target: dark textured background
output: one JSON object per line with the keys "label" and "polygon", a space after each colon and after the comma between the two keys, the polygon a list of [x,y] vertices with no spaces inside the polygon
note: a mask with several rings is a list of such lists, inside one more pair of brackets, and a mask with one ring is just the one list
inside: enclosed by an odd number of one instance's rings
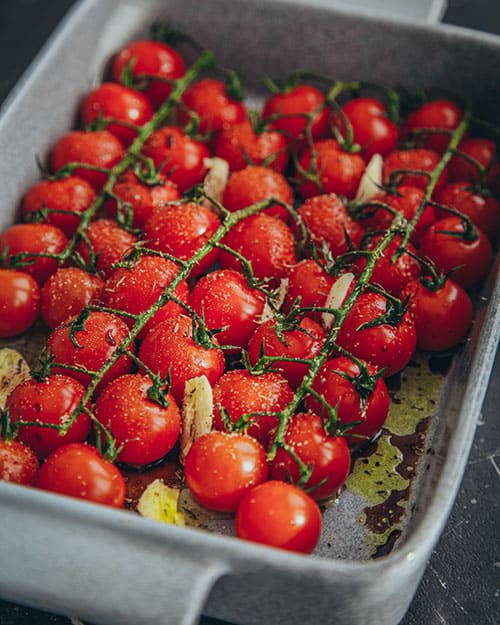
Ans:
{"label": "dark textured background", "polygon": [[[401,625],[498,625],[500,621],[500,521],[500,467],[500,422],[497,409],[500,404],[500,358],[495,367],[463,483],[452,513],[411,607]],[[0,98],[1,102],[74,0],[0,0]],[[500,0],[449,0],[444,21],[500,34]],[[0,600],[0,625],[70,625],[69,619],[30,609]],[[199,625],[225,625],[220,621],[202,617]]]}

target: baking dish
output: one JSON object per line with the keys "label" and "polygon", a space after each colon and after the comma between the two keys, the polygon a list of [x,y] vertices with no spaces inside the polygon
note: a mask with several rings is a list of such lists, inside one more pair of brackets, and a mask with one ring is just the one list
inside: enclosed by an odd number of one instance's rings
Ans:
{"label": "baking dish", "polygon": [[[158,526],[137,517],[2,484],[0,490],[0,505],[2,509],[0,595],[62,612],[76,614],[97,623],[195,623],[200,611],[239,623],[317,623],[332,620],[342,623],[396,623],[401,618],[415,589],[431,549],[446,518],[464,466],[479,409],[498,338],[498,289],[491,280],[486,289],[489,305],[482,304],[471,342],[455,361],[441,395],[434,437],[434,454],[430,470],[423,477],[415,494],[416,512],[409,517],[405,540],[392,554],[374,562],[361,562],[348,555],[349,561],[304,558],[190,530]],[[158,15],[173,15],[175,23],[214,50],[220,60],[240,70],[252,88],[259,89],[263,66],[272,76],[283,76],[300,66],[346,79],[359,78],[411,87],[436,84],[477,99],[491,119],[499,93],[493,81],[500,56],[498,39],[449,28],[426,28],[353,16],[346,13],[283,3],[189,2],[86,2],[80,4],[50,43],[40,61],[4,109],[0,129],[0,143],[4,157],[1,172],[5,208],[14,207],[23,192],[38,176],[32,154],[44,156],[52,143],[73,121],[79,97],[100,77],[108,56],[127,40],[141,33]],[[12,221],[12,212],[6,212],[2,226]],[[425,49],[428,64],[420,62]]]}

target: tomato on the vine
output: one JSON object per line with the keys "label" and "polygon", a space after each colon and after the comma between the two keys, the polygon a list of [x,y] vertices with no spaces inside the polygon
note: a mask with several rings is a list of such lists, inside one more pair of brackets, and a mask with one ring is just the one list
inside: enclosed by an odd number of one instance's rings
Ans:
{"label": "tomato on the vine", "polygon": [[[435,151],[429,149],[419,148],[414,149],[400,150],[395,150],[388,155],[384,160],[383,167],[383,181],[385,185],[397,186],[401,185],[418,187],[424,189],[428,184],[432,173],[440,161],[440,155]],[[439,176],[436,183],[436,189],[446,184],[448,175],[447,169],[444,169]]]}
{"label": "tomato on the vine", "polygon": [[[436,99],[425,103],[410,114],[403,125],[402,134],[404,138],[412,138],[418,146],[434,150],[438,152],[444,152],[449,144],[450,138],[450,132],[456,129],[463,117],[463,111],[458,105],[450,100],[444,99]],[[445,132],[438,132],[442,130]]]}
{"label": "tomato on the vine", "polygon": [[4,481],[26,485],[33,485],[35,481],[39,466],[37,458],[33,451],[26,445],[20,441],[13,439],[7,439],[0,437],[0,481]]}
{"label": "tomato on the vine", "polygon": [[496,145],[494,141],[484,138],[465,138],[459,143],[456,154],[452,156],[448,166],[449,175],[451,181],[474,183],[478,182],[481,177],[481,169],[488,170],[492,163],[496,153]]}
{"label": "tomato on the vine", "polygon": [[15,336],[21,334],[30,328],[38,317],[40,305],[40,289],[37,283],[30,274],[20,271],[0,268],[0,338]]}

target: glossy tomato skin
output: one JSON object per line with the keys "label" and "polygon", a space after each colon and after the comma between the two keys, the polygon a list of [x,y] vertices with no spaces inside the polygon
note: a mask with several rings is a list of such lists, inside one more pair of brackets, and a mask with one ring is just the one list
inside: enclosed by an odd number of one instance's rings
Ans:
{"label": "glossy tomato skin", "polygon": [[[483,138],[465,138],[460,143],[457,149],[462,153],[471,158],[478,163],[481,168],[488,169],[493,162],[496,152],[496,145],[494,141]],[[480,169],[476,164],[460,154],[455,154],[451,159],[448,166],[450,180],[454,182],[458,181],[472,183],[478,182],[480,178]]]}
{"label": "glossy tomato skin", "polygon": [[[350,100],[341,107],[343,113],[351,125],[353,136],[353,141],[361,147],[361,154],[367,162],[375,154],[379,154],[383,157],[396,148],[399,134],[397,126],[388,118],[386,109],[383,103],[375,98],[361,97]],[[345,133],[345,123],[339,115],[334,118],[337,126]]]}
{"label": "glossy tomato skin", "polygon": [[199,316],[203,318],[208,329],[212,330],[222,328],[226,328],[217,334],[217,339],[220,345],[230,345],[245,348],[250,337],[257,327],[258,319],[264,309],[264,295],[256,289],[250,287],[242,274],[236,271],[228,269],[220,269],[212,272],[204,276],[198,281],[190,295],[190,304]]}
{"label": "glossy tomato skin", "polygon": [[5,269],[0,269],[0,337],[3,338],[15,336],[21,334],[30,328],[38,317],[40,306],[40,290],[38,284],[30,274],[20,271]]}
{"label": "glossy tomato skin", "polygon": [[409,137],[413,137],[417,145],[440,152],[444,152],[449,144],[450,138],[450,134],[443,132],[435,132],[441,129],[451,131],[457,128],[463,117],[463,111],[459,106],[450,100],[442,99],[436,99],[425,103],[409,115],[404,125],[402,134],[405,138]]}
{"label": "glossy tomato skin", "polygon": [[242,416],[252,413],[269,413],[253,417],[252,423],[246,432],[257,439],[266,447],[269,440],[269,432],[278,425],[278,418],[272,414],[283,410],[293,398],[293,392],[286,379],[278,373],[272,371],[257,375],[253,375],[245,370],[238,369],[228,371],[218,380],[213,389],[214,415],[214,427],[218,430],[225,430],[224,422],[221,415],[221,408],[225,410],[232,423],[236,423]]}
{"label": "glossy tomato skin", "polygon": [[134,374],[127,374],[116,379],[108,385],[100,395],[96,403],[95,413],[98,420],[109,429],[116,442],[117,448],[123,445],[116,460],[133,465],[146,465],[161,459],[172,449],[178,438],[180,427],[180,412],[171,394],[166,393],[165,398],[168,403],[166,407],[150,399],[148,393],[152,386],[152,382],[148,375]]}
{"label": "glossy tomato skin", "polygon": [[194,441],[185,459],[184,472],[187,484],[192,494],[202,505],[214,510],[231,512],[235,510],[244,495],[255,486],[266,481],[268,474],[268,470],[265,451],[261,444],[253,437],[243,434],[232,434],[224,432],[213,431],[200,437]]}
{"label": "glossy tomato skin", "polygon": [[14,256],[22,255],[21,261],[23,265],[20,269],[34,278],[40,286],[56,271],[58,264],[57,258],[39,256],[35,254],[59,255],[64,251],[68,243],[66,236],[59,228],[51,225],[38,223],[30,224],[16,224],[6,229],[0,235],[0,253],[5,253],[7,262]]}
{"label": "glossy tomato skin", "polygon": [[[144,236],[151,248],[170,254],[182,260],[188,260],[206,244],[220,226],[220,222],[217,216],[205,206],[196,204],[192,202],[159,207],[145,223]],[[191,276],[195,277],[203,273],[215,263],[219,255],[218,248],[213,248],[195,266],[191,272]]]}
{"label": "glossy tomato skin", "polygon": [[349,215],[344,204],[335,193],[328,193],[309,198],[298,208],[298,212],[304,224],[313,243],[320,249],[325,242],[334,257],[349,251],[349,240],[355,249],[359,246],[363,232],[362,227]]}
{"label": "glossy tomato skin", "polygon": [[195,343],[192,337],[192,320],[183,314],[178,317],[167,319],[156,326],[147,334],[139,350],[139,357],[146,366],[163,378],[170,373],[171,383],[171,392],[177,402],[182,403],[186,381],[194,377],[205,375],[212,387],[223,373],[225,365],[223,351],[215,347],[204,347]]}
{"label": "glossy tomato skin", "polygon": [[151,102],[155,108],[160,107],[170,94],[172,89],[171,85],[160,80],[154,80],[154,78],[173,80],[180,78],[186,73],[186,67],[184,61],[179,53],[169,45],[159,42],[148,40],[138,40],[128,44],[118,53],[113,62],[112,71],[113,81],[122,82],[125,70],[129,65],[133,77],[140,83],[148,77],[153,77],[149,82],[143,92]]}
{"label": "glossy tomato skin", "polygon": [[[377,322],[386,313],[389,305],[385,296],[375,292],[364,292],[359,296],[344,322],[338,335],[337,342],[340,346],[359,358],[372,364],[379,369],[384,368],[384,377],[391,376],[404,368],[410,360],[416,346],[416,333],[414,324],[410,315],[407,311],[397,323]],[[375,326],[362,328],[363,324],[376,322]]]}
{"label": "glossy tomato skin", "polygon": [[278,548],[306,554],[311,553],[316,546],[320,538],[322,522],[320,509],[314,500],[303,491],[293,485],[282,481],[270,480],[249,491],[241,501],[236,514],[236,532],[238,537],[247,540]]}
{"label": "glossy tomato skin", "polygon": [[250,120],[244,120],[239,123],[222,130],[216,138],[214,144],[214,155],[228,162],[230,171],[237,171],[243,169],[249,165],[268,167],[283,174],[288,160],[287,145],[285,137],[277,131],[269,130],[264,130],[260,132],[255,131]]}
{"label": "glossy tomato skin", "polygon": [[151,158],[156,168],[160,167],[163,174],[177,185],[182,193],[194,185],[202,182],[207,171],[205,160],[210,157],[210,152],[205,144],[192,138],[184,133],[180,127],[172,126],[166,126],[152,133],[144,145],[143,150],[144,155]]}
{"label": "glossy tomato skin", "polygon": [[450,349],[465,339],[472,324],[473,314],[473,306],[470,298],[464,289],[451,279],[447,279],[442,286],[436,289],[427,288],[421,281],[416,280],[408,284],[403,293],[404,296],[409,296],[410,308],[415,324],[417,336],[417,347],[423,350],[434,352],[444,351]]}
{"label": "glossy tomato skin", "polygon": [[[142,126],[150,120],[154,112],[151,103],[142,93],[119,84],[108,82],[100,85],[91,91],[84,99],[81,106],[81,118],[84,126],[88,126],[97,119],[110,119],[136,126]],[[137,130],[120,124],[109,123],[106,129],[119,139],[124,146],[129,146],[137,136]]]}
{"label": "glossy tomato skin", "polygon": [[464,223],[460,217],[451,216],[436,222],[427,230],[422,239],[420,249],[421,256],[430,258],[439,270],[445,274],[458,267],[461,267],[453,273],[453,280],[465,288],[469,288],[479,283],[487,274],[492,263],[493,257],[492,248],[487,236],[480,229],[474,228],[478,237],[474,240],[465,240],[459,236],[465,232]]}
{"label": "glossy tomato skin", "polygon": [[99,277],[76,267],[68,267],[58,269],[45,283],[42,288],[40,301],[42,318],[47,326],[53,329],[62,323],[71,316],[78,315],[83,308],[90,303],[97,301],[105,282]]}
{"label": "glossy tomato skin", "polygon": [[[76,130],[66,134],[57,141],[52,150],[50,157],[51,170],[55,173],[70,163],[80,163],[109,170],[124,158],[124,149],[122,144],[113,134],[106,130],[88,132]],[[107,173],[84,168],[76,168],[72,174],[76,176],[82,178],[89,182],[96,191],[100,191],[107,179]]]}
{"label": "glossy tomato skin", "polygon": [[366,166],[364,159],[358,154],[343,151],[337,141],[333,139],[325,139],[314,144],[312,149],[306,149],[300,157],[299,164],[302,171],[316,174],[319,182],[306,179],[299,171],[298,176],[303,178],[299,190],[304,199],[324,193],[334,193],[350,199],[354,198],[359,187],[360,182]]}
{"label": "glossy tomato skin", "polygon": [[[473,189],[466,183],[461,182],[448,185],[440,190],[436,195],[436,201],[443,205],[456,209],[462,214],[466,215],[472,222],[476,226],[486,234],[490,239],[494,239],[500,227],[500,202],[494,197],[489,194]],[[449,217],[450,213],[442,210],[438,210],[438,219]]]}
{"label": "glossy tomato skin", "polygon": [[[405,173],[404,170],[419,170],[430,174],[436,167],[440,160],[440,155],[436,151],[423,148],[414,148],[416,149],[399,150],[395,150],[388,155],[384,160],[383,167],[383,178],[384,184],[394,183],[396,178],[397,185],[413,186],[425,189],[429,181],[429,175],[422,173]],[[437,180],[436,189],[447,184],[448,174],[445,168]]]}
{"label": "glossy tomato skin", "polygon": [[[75,345],[71,339],[71,324],[77,319],[73,316],[63,324],[54,329],[48,340],[49,350],[58,366],[54,366],[53,371],[60,372],[72,377],[87,386],[92,379],[89,373],[66,369],[64,365],[83,367],[91,371],[98,371],[111,357],[128,335],[128,328],[124,321],[116,315],[107,312],[91,311],[83,323],[83,329],[79,329],[74,332],[74,338],[79,346]],[[123,374],[128,373],[132,365],[131,359],[123,353],[105,375],[97,388],[97,392],[101,391],[109,382]],[[128,349],[134,351],[133,343]]]}
{"label": "glossy tomato skin", "polygon": [[[309,413],[298,413],[288,424],[285,432],[284,441],[289,447],[305,465],[314,467],[311,475],[303,487],[314,500],[321,500],[329,498],[336,494],[346,480],[350,467],[350,453],[348,445],[344,437],[340,436],[330,436],[325,430],[319,416]],[[271,463],[270,478],[299,484],[300,474],[299,466],[294,458],[283,448],[279,447],[275,457]]]}
{"label": "glossy tomato skin", "polygon": [[[222,243],[244,256],[247,260],[251,262],[255,277],[259,279],[269,279],[273,285],[277,284],[280,278],[285,277],[290,266],[296,264],[295,241],[291,230],[282,220],[262,213],[258,213],[242,220],[224,237]],[[240,271],[241,263],[235,256],[225,250],[221,250],[219,258],[222,267]]]}
{"label": "glossy tomato skin", "polygon": [[[383,426],[389,412],[390,402],[389,393],[383,378],[378,378],[371,393],[363,392],[363,399],[360,392],[356,387],[356,381],[360,379],[360,368],[354,361],[344,355],[327,360],[322,366],[312,385],[314,390],[322,396],[333,408],[337,408],[337,414],[341,424],[345,425],[359,421],[359,424],[346,431],[346,439],[350,446],[365,442],[375,436]],[[306,397],[306,407],[325,418],[329,417],[324,407],[314,396],[310,395]],[[368,369],[369,374],[373,376],[376,372],[376,368],[372,365],[365,363]]]}
{"label": "glossy tomato skin", "polygon": [[181,108],[181,123],[186,123],[189,118],[188,112],[196,114],[199,119],[199,132],[203,134],[208,133],[215,133],[242,122],[247,116],[244,105],[238,100],[228,94],[225,83],[221,80],[210,78],[202,78],[187,88],[182,97],[183,104],[189,110],[185,113]]}
{"label": "glossy tomato skin", "polygon": [[26,445],[21,442],[14,439],[8,440],[0,437],[0,481],[4,481],[26,485],[33,485],[38,471],[38,461],[36,456],[32,450]]}
{"label": "glossy tomato skin", "polygon": [[96,448],[84,443],[72,443],[61,447],[54,451],[46,460],[39,471],[36,485],[42,489],[65,495],[119,508],[123,507],[125,499],[125,482],[119,470],[111,463],[102,458]]}
{"label": "glossy tomato skin", "polygon": [[65,375],[53,374],[40,381],[29,379],[17,386],[7,399],[7,406],[12,422],[23,421],[39,422],[41,426],[31,425],[23,425],[19,428],[18,439],[32,449],[39,458],[44,459],[53,451],[62,445],[85,440],[90,430],[90,419],[86,413],[80,412],[69,429],[64,435],[60,435],[57,429],[43,426],[52,425],[64,425],[78,407],[83,397],[85,390],[83,386],[75,380]]}
{"label": "glossy tomato skin", "polygon": [[[275,198],[293,207],[293,195],[292,190],[285,177],[271,168],[259,166],[248,166],[243,169],[232,173],[229,178],[223,194],[222,204],[230,211],[234,212],[261,201],[271,198]],[[286,208],[278,204],[272,204],[262,213],[288,221],[290,214]]]}
{"label": "glossy tomato skin", "polygon": [[[324,307],[329,293],[336,280],[335,276],[330,276],[324,268],[319,263],[312,259],[303,259],[291,268],[288,273],[288,287],[283,308],[288,311],[294,303],[300,299],[300,308]],[[321,313],[315,313],[311,311],[307,315],[312,317],[316,322],[320,323],[321,319]]]}
{"label": "glossy tomato skin", "polygon": [[311,135],[314,140],[321,139],[327,132],[329,114],[325,102],[325,98],[321,91],[310,85],[302,84],[294,87],[284,92],[271,95],[265,102],[262,115],[264,119],[268,119],[271,127],[282,132],[286,139],[290,142],[304,137],[307,123],[307,116],[311,115],[313,120],[310,127]]}
{"label": "glossy tomato skin", "polygon": [[[259,359],[262,349],[265,356],[311,359],[318,355],[326,337],[324,330],[318,324],[308,317],[303,317],[295,329],[283,329],[282,334],[285,344],[281,340],[277,333],[275,320],[271,319],[261,324],[253,334],[248,345],[248,352],[250,361],[253,367]],[[278,360],[271,364],[271,368],[285,377],[294,389],[298,387],[309,368],[306,363],[283,361]]]}
{"label": "glossy tomato skin", "polygon": [[26,221],[36,212],[46,209],[52,209],[57,212],[49,212],[42,222],[60,228],[67,237],[71,237],[80,224],[80,217],[74,213],[83,213],[91,207],[97,197],[93,187],[85,180],[72,175],[59,180],[43,180],[38,182],[29,189],[24,198],[22,207],[23,217]]}

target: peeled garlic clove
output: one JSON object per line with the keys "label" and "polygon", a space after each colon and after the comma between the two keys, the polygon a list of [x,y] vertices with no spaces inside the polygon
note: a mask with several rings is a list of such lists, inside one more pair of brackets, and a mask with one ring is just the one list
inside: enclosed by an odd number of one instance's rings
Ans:
{"label": "peeled garlic clove", "polygon": [[213,393],[209,382],[206,376],[202,375],[191,379],[186,382],[185,386],[182,409],[182,425],[180,443],[180,460],[182,464],[193,442],[202,435],[212,430],[213,414]]}
{"label": "peeled garlic clove", "polygon": [[28,364],[22,355],[14,349],[8,348],[0,349],[0,408],[5,409],[7,399],[11,392],[21,383],[30,378],[30,369]]}
{"label": "peeled garlic clove", "polygon": [[363,202],[369,201],[380,193],[383,179],[382,176],[383,160],[380,154],[374,154],[370,160],[361,179],[355,198],[356,201]]}
{"label": "peeled garlic clove", "polygon": [[178,489],[165,485],[161,479],[156,479],[150,483],[141,496],[137,505],[137,510],[143,517],[169,524],[180,526],[185,526],[185,519],[183,514],[178,511],[179,491]]}
{"label": "peeled garlic clove", "polygon": [[[326,299],[324,307],[335,310],[341,307],[343,303],[352,282],[355,277],[353,273],[348,272],[340,276],[332,286]],[[335,318],[334,314],[327,312],[322,312],[322,322],[323,326],[326,330],[330,330],[332,328]]]}

